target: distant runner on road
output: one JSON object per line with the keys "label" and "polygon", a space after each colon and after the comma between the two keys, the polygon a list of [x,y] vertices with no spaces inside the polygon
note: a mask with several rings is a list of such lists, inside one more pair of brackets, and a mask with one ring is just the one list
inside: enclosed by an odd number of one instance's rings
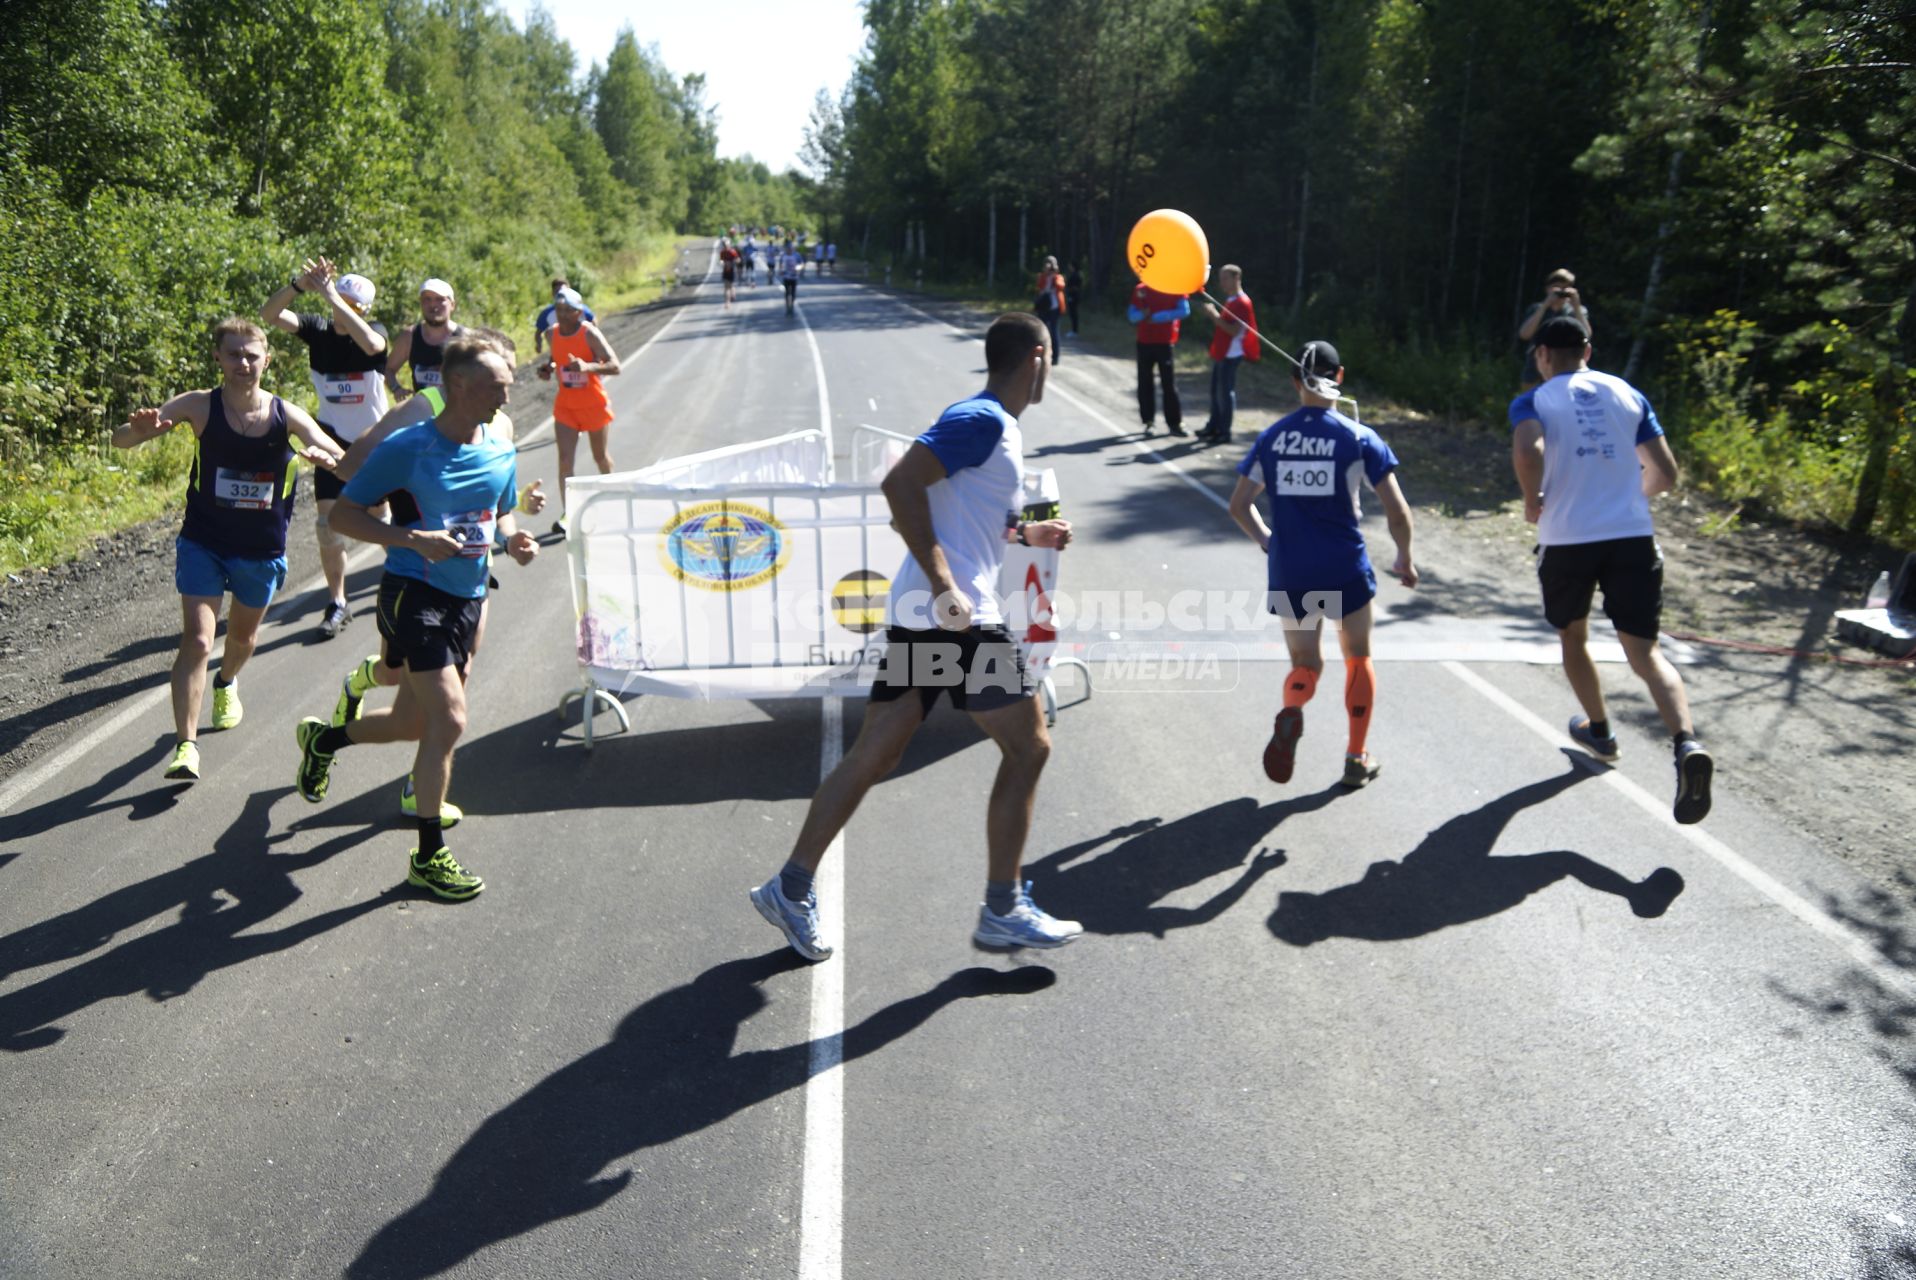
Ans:
{"label": "distant runner on road", "polygon": [[[385,327],[364,318],[377,293],[371,280],[352,273],[334,278],[334,265],[324,257],[306,262],[300,274],[276,292],[262,306],[261,318],[307,344],[311,377],[320,403],[319,426],[344,450],[385,415],[389,404],[383,377],[388,345]],[[329,600],[318,629],[323,638],[332,639],[352,621],[346,595],[345,566],[349,541],[332,532],[327,519],[345,479],[330,470],[315,471],[316,535]],[[331,317],[303,315],[286,309],[296,293],[320,293],[331,307]]]}
{"label": "distant runner on road", "polygon": [[1050,739],[1017,643],[1006,627],[996,587],[1007,541],[1062,549],[1072,541],[1071,525],[1062,520],[1021,523],[1024,472],[1018,415],[1041,399],[1048,365],[1047,332],[1034,315],[999,316],[986,335],[987,384],[978,395],[948,407],[883,480],[883,488],[908,554],[890,590],[888,643],[857,740],[840,765],[821,784],[784,868],[749,894],[755,907],[807,960],[826,960],[834,948],[820,936],[814,877],[830,843],[847,823],[870,788],[891,772],[939,696],[946,693],[998,746],[1002,756],[986,812],[988,880],[973,940],[988,946],[1050,948],[1066,944],[1083,931],[1079,923],[1055,919],[1034,904],[1020,872],[1038,779],[1050,752]]}
{"label": "distant runner on road", "polygon": [[722,240],[719,252],[724,290],[724,307],[730,310],[736,299],[736,285],[741,253],[727,240]]}
{"label": "distant runner on road", "polygon": [[[1291,666],[1263,761],[1269,779],[1286,784],[1292,778],[1296,745],[1303,731],[1303,708],[1314,695],[1323,667],[1320,630],[1326,618],[1337,621],[1345,668],[1349,733],[1341,782],[1359,789],[1377,777],[1382,767],[1366,748],[1374,703],[1375,677],[1370,648],[1376,580],[1360,525],[1360,483],[1369,483],[1380,499],[1398,555],[1390,573],[1413,589],[1419,579],[1412,557],[1413,516],[1395,475],[1399,460],[1375,432],[1335,411],[1344,371],[1338,354],[1329,342],[1313,341],[1302,349],[1293,379],[1302,407],[1263,431],[1240,465],[1229,511],[1242,530],[1266,552],[1270,609],[1281,621]],[[1273,521],[1268,527],[1253,501],[1261,491],[1269,495]]]}
{"label": "distant runner on road", "polygon": [[[419,844],[409,855],[407,881],[450,901],[464,901],[483,891],[484,881],[461,866],[444,846],[442,810],[450,778],[454,748],[467,720],[464,675],[479,627],[495,537],[521,565],[530,564],[539,550],[531,535],[515,528],[516,452],[510,443],[489,432],[486,424],[510,401],[512,363],[486,340],[464,335],[447,344],[442,365],[445,407],[431,422],[398,430],[376,447],[341,495],[332,517],[341,534],[387,546],[387,581],[382,584],[378,615],[389,661],[396,656],[405,664],[405,695],[390,711],[368,714],[341,727],[308,716],[295,727],[301,756],[295,782],[302,797],[315,804],[325,797],[336,752],[359,743],[418,741],[413,771]],[[414,497],[418,519],[389,526],[373,519],[366,508],[401,488]]]}
{"label": "distant runner on road", "polygon": [[[597,470],[603,475],[614,470],[607,437],[614,417],[602,378],[621,373],[620,361],[596,325],[584,318],[584,304],[578,293],[568,287],[556,300],[557,322],[551,334],[549,358],[538,369],[540,379],[551,380],[556,374],[559,383],[553,412],[562,510],[566,501],[565,486],[574,471],[579,435],[586,434]],[[555,533],[565,533],[563,518],[552,526]]]}
{"label": "distant runner on road", "polygon": [[397,398],[407,394],[397,383],[397,371],[403,367],[409,370],[413,393],[441,382],[440,368],[445,344],[462,331],[461,327],[450,319],[456,304],[452,286],[445,280],[435,277],[424,282],[420,288],[419,299],[422,321],[401,332],[393,345],[386,369],[387,382]]}
{"label": "distant runner on road", "polygon": [[264,392],[259,383],[271,356],[264,332],[250,320],[232,316],[215,325],[212,336],[222,375],[221,387],[177,395],[158,408],[141,408],[111,434],[114,447],[128,449],[165,435],[184,422],[198,439],[187,485],[185,516],[176,544],[175,584],[182,598],[182,636],[170,679],[177,742],[164,774],[168,779],[192,783],[200,778],[197,726],[220,609],[228,593],[233,597],[219,674],[214,683],[212,727],[221,730],[237,727],[244,716],[236,679],[255,647],[259,626],[286,573],[285,544],[295,493],[294,457],[328,469],[337,463],[342,451],[301,408]]}
{"label": "distant runner on road", "polygon": [[1618,760],[1621,749],[1610,726],[1599,673],[1588,652],[1588,615],[1597,587],[1634,674],[1645,683],[1673,740],[1677,789],[1673,815],[1680,824],[1700,823],[1712,806],[1713,759],[1695,733],[1683,680],[1659,649],[1663,561],[1650,510],[1649,497],[1676,487],[1679,468],[1653,410],[1641,392],[1616,376],[1588,369],[1589,329],[1575,316],[1557,315],[1537,327],[1534,357],[1542,384],[1517,396],[1510,405],[1513,464],[1524,495],[1525,519],[1537,525],[1539,575],[1546,619],[1560,634],[1564,671],[1585,713],[1570,720],[1567,734],[1603,762]]}
{"label": "distant runner on road", "polygon": [[791,242],[787,241],[779,258],[779,272],[785,295],[785,312],[788,316],[794,314],[799,278],[802,267],[802,259],[794,248]]}

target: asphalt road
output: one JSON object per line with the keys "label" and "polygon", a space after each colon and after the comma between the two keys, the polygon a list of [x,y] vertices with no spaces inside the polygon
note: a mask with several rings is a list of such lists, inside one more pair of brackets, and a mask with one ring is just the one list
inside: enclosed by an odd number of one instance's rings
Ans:
{"label": "asphalt road", "polygon": [[[587,751],[553,709],[576,680],[566,562],[552,547],[531,568],[503,565],[452,791],[469,816],[449,843],[490,885],[474,903],[447,906],[403,888],[402,747],[345,753],[323,806],[292,791],[294,721],[330,710],[340,677],[373,642],[369,618],[334,646],[305,645],[308,616],[271,626],[243,680],[247,722],[202,740],[207,778],[188,790],[160,779],[170,720],[163,703],[14,781],[0,819],[0,1276],[1179,1277],[1883,1277],[1916,1274],[1915,1095],[1898,1065],[1916,978],[1826,905],[1862,892],[1853,874],[1737,787],[1732,760],[1702,834],[1670,823],[1664,744],[1631,736],[1617,771],[1593,769],[1554,739],[1571,702],[1552,667],[1509,660],[1525,640],[1516,610],[1385,589],[1374,749],[1386,771],[1367,791],[1341,793],[1341,667],[1327,670],[1290,788],[1273,787],[1258,766],[1282,674],[1265,633],[1201,632],[1236,655],[1201,677],[1106,663],[1087,702],[1070,676],[1027,861],[1038,901],[1088,930],[1067,950],[1006,958],[970,946],[994,753],[963,718],[941,711],[844,834],[841,953],[821,969],[792,958],[744,897],[784,856],[821,770],[863,711],[804,703],[635,701],[634,728]],[[806,280],[799,322],[763,287],[727,313],[710,287],[613,380],[621,466],[819,425],[821,366],[841,452],[859,422],[911,434],[983,380],[976,338],[857,283]],[[1065,556],[1065,587],[1122,593],[1090,640],[1128,657],[1175,652],[1148,614],[1181,590],[1256,591],[1261,565],[1212,497],[1130,436],[1126,392],[1065,360],[1051,393],[1023,419],[1031,461],[1055,467],[1080,540]],[[538,434],[520,474],[553,477],[550,439]],[[366,613],[376,568],[353,578]]]}

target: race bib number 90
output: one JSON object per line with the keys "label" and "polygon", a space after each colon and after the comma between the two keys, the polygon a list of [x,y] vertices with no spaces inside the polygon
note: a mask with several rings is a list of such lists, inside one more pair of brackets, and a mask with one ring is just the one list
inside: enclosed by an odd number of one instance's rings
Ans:
{"label": "race bib number 90", "polygon": [[1277,493],[1281,495],[1296,496],[1331,496],[1333,492],[1333,464],[1331,460],[1309,461],[1281,458],[1276,462]]}
{"label": "race bib number 90", "polygon": [[460,543],[460,555],[469,558],[482,558],[488,554],[494,540],[497,513],[489,509],[445,516],[445,530]]}
{"label": "race bib number 90", "polygon": [[218,468],[215,474],[213,496],[217,506],[246,510],[269,510],[274,496],[276,478],[273,472],[242,471],[228,468]]}
{"label": "race bib number 90", "polygon": [[365,403],[370,374],[331,377],[324,382],[322,390],[323,397],[329,404],[342,405],[359,405]]}

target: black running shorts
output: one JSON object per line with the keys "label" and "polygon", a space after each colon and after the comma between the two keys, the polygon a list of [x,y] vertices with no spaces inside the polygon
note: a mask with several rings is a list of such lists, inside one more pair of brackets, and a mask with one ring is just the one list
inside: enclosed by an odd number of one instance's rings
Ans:
{"label": "black running shorts", "polygon": [[923,630],[894,627],[887,629],[888,644],[870,692],[872,702],[890,702],[915,692],[927,714],[941,694],[948,694],[956,709],[984,713],[1014,705],[1036,692],[1025,668],[1022,650],[1003,626],[974,626],[963,631]]}
{"label": "black running shorts", "polygon": [[381,580],[376,606],[377,627],[384,641],[384,663],[391,668],[405,667],[416,672],[452,667],[464,672],[474,647],[484,601],[452,595],[413,579],[387,574]]}
{"label": "black running shorts", "polygon": [[1540,547],[1538,568],[1546,619],[1554,629],[1563,630],[1589,615],[1595,589],[1602,588],[1604,611],[1618,632],[1652,641],[1659,635],[1663,560],[1654,535],[1596,542]]}
{"label": "black running shorts", "polygon": [[[324,468],[313,467],[313,484],[315,499],[319,501],[336,500],[347,482],[332,471]],[[344,450],[350,447],[350,442],[346,441],[328,424],[322,422],[318,424],[323,432]]]}

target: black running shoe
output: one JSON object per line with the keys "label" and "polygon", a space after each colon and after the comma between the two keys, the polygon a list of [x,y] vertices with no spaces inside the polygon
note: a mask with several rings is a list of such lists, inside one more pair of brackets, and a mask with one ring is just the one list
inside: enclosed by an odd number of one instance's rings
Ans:
{"label": "black running shoe", "polygon": [[1711,788],[1713,775],[1713,758],[1700,742],[1689,738],[1676,747],[1675,766],[1677,777],[1677,792],[1673,808],[1675,822],[1685,825],[1700,823],[1712,808]]}

